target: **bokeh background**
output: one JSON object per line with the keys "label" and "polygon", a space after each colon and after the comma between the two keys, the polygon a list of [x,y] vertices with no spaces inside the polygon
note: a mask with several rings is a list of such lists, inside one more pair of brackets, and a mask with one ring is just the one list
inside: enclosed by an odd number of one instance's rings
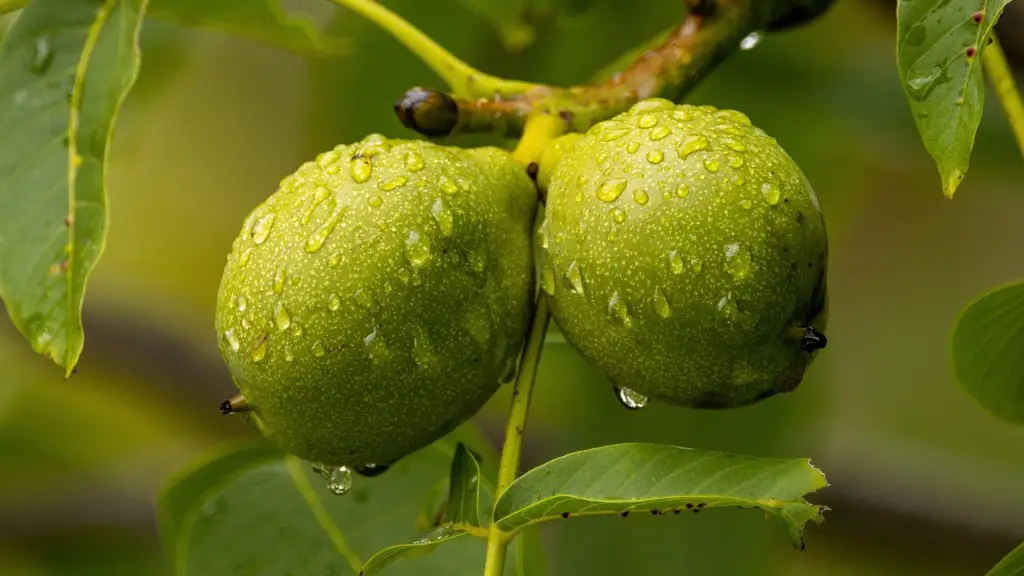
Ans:
{"label": "bokeh background", "polygon": [[[806,552],[791,550],[781,529],[754,512],[723,510],[698,516],[582,519],[546,526],[543,534],[553,574],[745,575],[982,574],[1024,537],[1024,431],[990,417],[957,387],[950,375],[948,341],[955,319],[968,300],[1000,283],[1024,276],[1019,247],[1024,241],[1024,166],[994,99],[988,102],[969,175],[953,202],[942,198],[937,172],[919,141],[899,84],[895,62],[895,2],[840,0],[826,16],[809,27],[765,37],[755,49],[735,54],[686,99],[744,111],[797,159],[818,192],[831,234],[829,343],[798,392],[737,411],[699,412],[654,405],[633,413],[619,406],[606,383],[563,343],[547,346],[526,444],[528,466],[566,452],[619,441],[652,441],[770,456],[812,457],[832,484],[813,499],[832,508],[823,526],[810,526]],[[216,405],[233,390],[212,330],[215,296],[226,254],[245,214],[301,162],[321,151],[371,132],[412,137],[393,117],[391,103],[412,84],[439,86],[436,78],[398,44],[360,18],[317,0],[290,3],[351,41],[350,55],[313,61],[246,40],[151,22],[144,31],[142,75],[120,121],[109,179],[111,218],[108,246],[86,294],[86,348],[77,376],[65,383],[60,369],[33,353],[6,321],[0,321],[0,575],[147,575],[165,572],[155,527],[154,498],[166,476],[211,446],[251,433],[238,420],[219,416]],[[555,18],[536,12],[536,42],[516,53],[504,49],[496,30],[458,0],[392,0],[384,1],[472,64],[496,74],[561,84],[576,83],[679,16],[679,0],[568,2],[576,13]],[[1011,56],[1023,64],[1024,5],[1012,4],[1000,27]],[[497,443],[510,392],[505,388],[475,420]]]}

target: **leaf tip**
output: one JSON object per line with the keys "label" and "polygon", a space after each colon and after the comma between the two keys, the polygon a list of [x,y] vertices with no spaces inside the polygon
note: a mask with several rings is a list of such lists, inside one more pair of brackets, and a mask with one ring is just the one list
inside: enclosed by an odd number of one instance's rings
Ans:
{"label": "leaf tip", "polygon": [[965,176],[965,172],[959,169],[953,169],[943,178],[943,193],[947,199],[953,199],[956,190],[964,178]]}

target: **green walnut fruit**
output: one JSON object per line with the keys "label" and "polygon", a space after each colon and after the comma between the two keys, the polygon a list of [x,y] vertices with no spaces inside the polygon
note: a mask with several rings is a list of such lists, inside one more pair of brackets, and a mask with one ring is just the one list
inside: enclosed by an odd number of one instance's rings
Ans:
{"label": "green walnut fruit", "polygon": [[621,401],[629,407],[640,406],[646,396],[672,404],[703,408],[738,407],[796,388],[816,350],[825,345],[827,232],[815,194],[800,169],[778,144],[739,112],[651,99],[636,104],[631,110],[595,126],[563,153],[550,177],[545,221],[541,229],[544,254],[541,284],[549,296],[553,317],[566,339],[618,387]]}
{"label": "green walnut fruit", "polygon": [[304,164],[248,216],[229,256],[218,295],[216,322],[222,354],[242,395],[224,403],[223,410],[240,412],[281,448],[312,462],[364,470],[379,469],[441,437],[473,415],[513,373],[532,309],[534,270],[531,241],[537,193],[525,170],[505,152],[496,148],[458,149],[420,141],[389,140],[373,134],[357,144],[339,146]]}

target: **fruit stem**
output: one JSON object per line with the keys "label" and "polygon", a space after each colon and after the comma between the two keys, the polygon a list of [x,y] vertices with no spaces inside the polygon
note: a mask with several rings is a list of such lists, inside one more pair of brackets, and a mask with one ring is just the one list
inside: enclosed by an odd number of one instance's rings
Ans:
{"label": "fruit stem", "polygon": [[983,59],[984,69],[1002,106],[1021,153],[1024,157],[1024,102],[1018,89],[1012,72],[1006,61],[1005,55],[994,32],[990,36],[992,43],[985,48]]}
{"label": "fruit stem", "polygon": [[349,9],[366,18],[393,36],[436,73],[449,87],[454,95],[461,98],[506,98],[520,95],[535,88],[536,84],[514,80],[508,80],[483,73],[458,58],[403,18],[373,0],[327,0],[332,3]]}
{"label": "fruit stem", "polygon": [[523,135],[512,154],[513,158],[524,166],[538,163],[543,152],[551,141],[564,133],[565,129],[564,123],[560,121],[557,117],[546,114],[536,114],[529,119],[525,125]]}
{"label": "fruit stem", "polygon": [[[497,500],[503,492],[517,477],[525,428],[533,391],[533,387],[544,343],[550,318],[548,303],[544,295],[539,294],[531,326],[520,363],[517,377],[513,387],[511,407],[506,427],[505,439],[501,454],[495,493]],[[502,576],[507,546],[512,538],[512,534],[504,532],[493,521],[489,529],[484,576]]]}

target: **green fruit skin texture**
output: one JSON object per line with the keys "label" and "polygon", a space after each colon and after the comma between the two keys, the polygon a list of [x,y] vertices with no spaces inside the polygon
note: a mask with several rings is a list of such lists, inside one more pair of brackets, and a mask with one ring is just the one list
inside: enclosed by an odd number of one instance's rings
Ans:
{"label": "green fruit skin texture", "polygon": [[531,243],[537,191],[521,166],[496,147],[465,150],[418,141],[389,140],[372,134],[357,144],[339,146],[304,164],[248,216],[228,258],[218,296],[216,322],[221,352],[236,383],[254,410],[242,414],[280,448],[308,460],[335,466],[386,465],[435,441],[473,415],[513,373],[533,306],[534,272]]}
{"label": "green fruit skin texture", "polygon": [[595,125],[558,164],[550,180],[545,220],[540,229],[545,256],[540,283],[549,296],[553,318],[569,343],[616,385],[667,403],[698,408],[741,407],[797,387],[814,355],[800,348],[802,328],[810,325],[823,332],[827,313],[826,279],[827,245],[825,224],[813,190],[793,160],[772,139],[739,112],[675,104],[667,100],[651,99],[608,121]]}

